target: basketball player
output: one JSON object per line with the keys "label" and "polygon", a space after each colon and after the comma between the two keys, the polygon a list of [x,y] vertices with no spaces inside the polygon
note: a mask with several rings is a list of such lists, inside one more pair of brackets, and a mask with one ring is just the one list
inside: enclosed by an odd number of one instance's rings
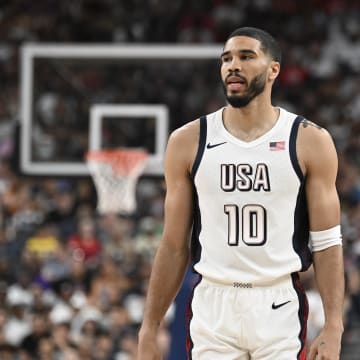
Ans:
{"label": "basketball player", "polygon": [[[156,344],[157,330],[166,311],[180,287],[190,256],[200,280],[194,290],[188,314],[188,335],[187,344],[188,360],[252,360],[339,359],[341,336],[343,331],[342,314],[344,287],[339,201],[335,185],[337,170],[337,157],[333,142],[328,132],[303,118],[271,104],[272,85],[279,74],[281,56],[278,44],[268,33],[256,28],[240,28],[233,32],[226,42],[221,57],[221,74],[228,105],[215,112],[185,125],[170,136],[165,161],[165,175],[167,186],[164,233],[155,259],[149,286],[143,322],[139,335],[139,360],[162,359]],[[306,339],[307,301],[297,273],[307,269],[313,263],[326,318],[324,327],[311,346],[308,358],[305,346]],[[192,228],[191,244],[189,233]]]}

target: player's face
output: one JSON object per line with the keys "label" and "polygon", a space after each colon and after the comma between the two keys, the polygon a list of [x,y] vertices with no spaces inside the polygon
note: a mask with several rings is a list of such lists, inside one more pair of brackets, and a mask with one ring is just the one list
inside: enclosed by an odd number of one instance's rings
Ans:
{"label": "player's face", "polygon": [[236,36],[229,39],[225,45],[223,53],[221,57],[221,73],[225,95],[229,103],[234,107],[240,108],[248,105],[252,100],[263,92],[266,86],[268,78],[268,69],[270,60],[263,52],[260,47],[261,45],[259,41],[255,39],[243,36]]}

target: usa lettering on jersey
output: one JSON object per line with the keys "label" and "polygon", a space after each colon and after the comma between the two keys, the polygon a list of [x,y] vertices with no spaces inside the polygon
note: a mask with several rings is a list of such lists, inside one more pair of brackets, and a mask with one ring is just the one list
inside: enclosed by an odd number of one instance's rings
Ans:
{"label": "usa lettering on jersey", "polygon": [[245,163],[238,164],[221,164],[221,189],[226,192],[231,192],[236,190],[241,191],[263,191],[268,192],[271,190],[269,173],[268,166],[263,163],[259,163],[255,166]]}

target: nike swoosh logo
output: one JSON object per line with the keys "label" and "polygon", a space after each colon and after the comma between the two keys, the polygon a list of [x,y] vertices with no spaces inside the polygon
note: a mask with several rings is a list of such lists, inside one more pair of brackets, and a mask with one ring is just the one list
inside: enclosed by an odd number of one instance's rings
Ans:
{"label": "nike swoosh logo", "polygon": [[208,143],[206,147],[208,148],[206,149],[209,149],[222,145],[226,143],[226,141],[224,142],[213,144]]}
{"label": "nike swoosh logo", "polygon": [[291,302],[292,301],[288,301],[278,304],[272,303],[272,309],[277,309]]}

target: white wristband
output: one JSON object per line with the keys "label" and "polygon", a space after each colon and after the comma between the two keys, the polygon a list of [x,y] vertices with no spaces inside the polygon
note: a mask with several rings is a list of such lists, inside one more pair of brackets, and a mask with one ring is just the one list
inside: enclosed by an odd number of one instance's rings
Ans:
{"label": "white wristband", "polygon": [[313,252],[320,251],[333,246],[338,245],[342,245],[341,225],[336,226],[326,230],[320,231],[310,231],[310,250]]}

